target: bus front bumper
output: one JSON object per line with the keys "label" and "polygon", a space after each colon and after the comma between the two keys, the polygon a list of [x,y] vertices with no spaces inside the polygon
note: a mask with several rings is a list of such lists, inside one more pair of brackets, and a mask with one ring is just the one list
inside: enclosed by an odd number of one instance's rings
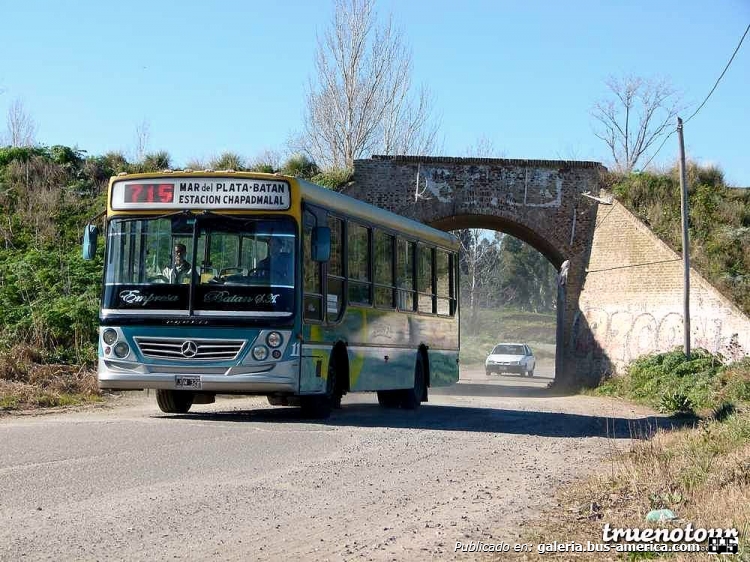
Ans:
{"label": "bus front bumper", "polygon": [[299,361],[285,361],[249,366],[216,367],[198,366],[149,365],[124,361],[106,360],[100,358],[98,364],[98,386],[102,389],[135,390],[150,389],[186,389],[177,383],[188,378],[199,381],[201,385],[195,387],[195,391],[215,393],[267,394],[272,393],[297,394],[299,390]]}

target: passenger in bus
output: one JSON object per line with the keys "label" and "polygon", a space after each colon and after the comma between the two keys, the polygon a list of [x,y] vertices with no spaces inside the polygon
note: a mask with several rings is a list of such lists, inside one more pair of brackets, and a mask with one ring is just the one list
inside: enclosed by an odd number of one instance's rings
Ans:
{"label": "passenger in bus", "polygon": [[180,243],[175,245],[174,250],[173,266],[168,266],[164,269],[162,274],[169,282],[174,284],[189,283],[192,272],[192,267],[190,263],[184,259],[186,254],[186,246]]}
{"label": "passenger in bus", "polygon": [[292,281],[293,263],[292,255],[283,238],[276,236],[272,236],[268,242],[268,252],[267,256],[259,261],[257,266],[254,270],[254,276],[266,276],[270,277],[272,282],[288,282]]}

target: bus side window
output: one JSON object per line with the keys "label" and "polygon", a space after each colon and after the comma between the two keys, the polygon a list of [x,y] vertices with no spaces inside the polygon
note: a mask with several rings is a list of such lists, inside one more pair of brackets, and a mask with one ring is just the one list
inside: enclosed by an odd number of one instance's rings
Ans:
{"label": "bus side window", "polygon": [[394,237],[375,229],[374,236],[374,257],[375,305],[379,307],[394,309],[394,277],[393,273],[394,249]]}
{"label": "bus side window", "polygon": [[303,305],[303,316],[306,320],[323,321],[323,301],[321,277],[322,262],[313,261],[311,255],[311,237],[312,229],[315,224],[315,218],[309,211],[305,211],[303,222],[304,226],[303,241],[303,288],[304,292]]}
{"label": "bus side window", "polygon": [[337,322],[343,313],[344,303],[343,238],[343,220],[330,216],[328,218],[328,225],[331,231],[331,251],[330,258],[327,264],[328,269],[326,305],[328,322]]}
{"label": "bus side window", "polygon": [[437,313],[440,315],[451,315],[451,299],[450,258],[447,252],[438,249],[436,252],[436,273],[437,285],[436,289],[437,297]]}
{"label": "bus side window", "polygon": [[349,221],[347,234],[348,274],[349,281],[348,298],[349,302],[371,304],[371,287],[370,270],[369,239],[370,230],[366,227]]}
{"label": "bus side window", "polygon": [[433,285],[433,249],[420,244],[418,246],[418,275],[417,279],[418,299],[418,308],[419,312],[433,314],[434,310],[433,304],[435,291]]}
{"label": "bus side window", "polygon": [[398,308],[403,311],[414,311],[415,297],[414,285],[415,243],[398,238],[397,243],[397,268],[398,296]]}

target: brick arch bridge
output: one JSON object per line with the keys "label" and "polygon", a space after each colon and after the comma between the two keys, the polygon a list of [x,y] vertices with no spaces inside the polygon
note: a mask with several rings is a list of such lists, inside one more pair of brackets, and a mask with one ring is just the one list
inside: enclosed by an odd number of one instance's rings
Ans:
{"label": "brick arch bridge", "polygon": [[[376,156],[368,160],[355,160],[353,182],[343,191],[349,195],[441,229],[484,228],[507,232],[539,250],[558,270],[568,261],[566,283],[558,286],[556,384],[563,386],[595,384],[604,373],[620,370],[632,360],[645,353],[670,350],[683,343],[683,268],[681,257],[656,237],[645,224],[615,200],[606,206],[584,194],[600,195],[602,166],[597,162],[386,156]],[[750,355],[750,319],[696,271],[691,269],[690,318],[690,344],[735,359]]]}
{"label": "brick arch bridge", "polygon": [[573,385],[587,382],[592,373],[580,372],[571,349],[571,336],[593,231],[596,201],[583,196],[584,192],[598,195],[602,165],[595,162],[394,156],[375,156],[371,159],[355,161],[353,182],[343,191],[348,195],[446,231],[465,228],[484,228],[505,232],[527,243],[539,251],[559,270],[566,259],[570,264],[565,287],[559,291],[558,298],[565,306],[558,306],[556,377],[557,384]]}

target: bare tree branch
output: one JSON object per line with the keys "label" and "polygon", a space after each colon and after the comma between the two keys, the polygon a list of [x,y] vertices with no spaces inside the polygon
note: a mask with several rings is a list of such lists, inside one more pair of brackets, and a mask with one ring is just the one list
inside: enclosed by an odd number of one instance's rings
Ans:
{"label": "bare tree branch", "polygon": [[593,134],[605,142],[612,155],[616,168],[622,171],[632,171],[654,143],[668,133],[671,123],[682,108],[679,95],[667,81],[629,76],[624,78],[611,77],[605,82],[613,97],[596,102],[593,107],[591,113],[598,125]]}
{"label": "bare tree branch", "polygon": [[15,99],[9,107],[7,114],[7,130],[8,136],[7,141],[11,146],[18,147],[32,146],[35,144],[36,126],[35,122],[26,111],[23,102],[19,99]]}
{"label": "bare tree branch", "polygon": [[411,57],[400,33],[390,20],[378,26],[374,0],[336,0],[335,13],[330,26],[318,41],[315,63],[315,75],[308,85],[303,131],[293,144],[293,148],[304,152],[323,168],[351,167],[355,159],[374,151],[386,154],[406,153],[426,154],[433,150],[438,128],[432,116],[432,98],[424,87],[415,92],[411,80]]}
{"label": "bare tree branch", "polygon": [[134,159],[139,162],[143,161],[146,155],[150,138],[150,124],[145,118],[136,126],[135,139]]}

